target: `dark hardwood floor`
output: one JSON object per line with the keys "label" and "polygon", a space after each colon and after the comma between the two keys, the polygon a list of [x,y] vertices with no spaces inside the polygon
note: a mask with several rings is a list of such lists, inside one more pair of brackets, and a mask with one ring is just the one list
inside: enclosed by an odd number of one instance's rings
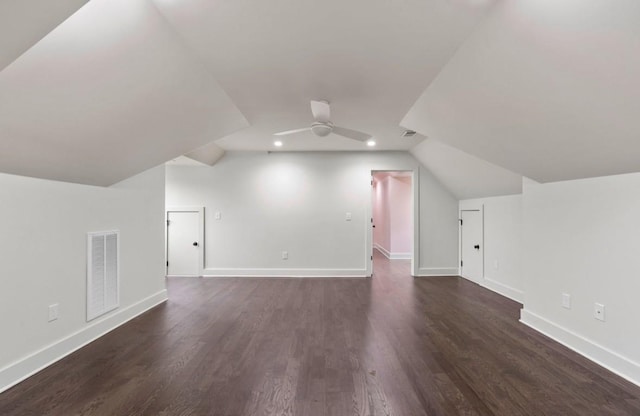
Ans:
{"label": "dark hardwood floor", "polygon": [[374,279],[248,279],[244,278],[168,279],[170,300],[0,395],[0,415],[329,415],[532,415],[593,416],[616,415],[640,415],[640,389],[517,322],[520,305],[459,278],[411,278],[408,261],[389,261],[377,255]]}

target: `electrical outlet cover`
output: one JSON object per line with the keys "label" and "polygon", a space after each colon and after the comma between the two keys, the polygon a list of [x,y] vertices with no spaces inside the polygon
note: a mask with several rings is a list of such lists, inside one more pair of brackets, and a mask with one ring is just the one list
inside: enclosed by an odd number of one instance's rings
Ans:
{"label": "electrical outlet cover", "polygon": [[58,304],[53,304],[49,306],[48,313],[48,321],[50,322],[54,321],[58,319]]}
{"label": "electrical outlet cover", "polygon": [[605,307],[604,305],[599,303],[595,303],[594,308],[594,318],[601,321],[605,322]]}

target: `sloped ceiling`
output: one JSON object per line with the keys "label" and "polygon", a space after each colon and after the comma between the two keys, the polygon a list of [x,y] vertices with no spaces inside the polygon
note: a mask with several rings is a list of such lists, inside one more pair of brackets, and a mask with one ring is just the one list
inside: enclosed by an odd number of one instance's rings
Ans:
{"label": "sloped ceiling", "polygon": [[1,0],[0,5],[0,71],[7,66],[85,4],[89,0]]}
{"label": "sloped ceiling", "polygon": [[149,1],[109,0],[92,0],[6,68],[0,74],[0,171],[15,174],[96,185],[109,185],[195,149],[246,126],[247,122],[208,70],[182,43],[154,6]]}
{"label": "sloped ceiling", "polygon": [[640,3],[636,0],[512,0],[499,3],[422,95],[402,121],[403,125],[476,156],[541,182],[546,182],[640,171]]}
{"label": "sloped ceiling", "polygon": [[[402,139],[399,121],[489,9],[492,0],[323,0],[252,0],[230,1],[192,0],[153,0],[159,9],[191,48],[199,55],[234,102],[251,123],[250,127],[215,142],[226,150],[276,150],[272,133],[309,126],[313,121],[309,105],[310,99],[325,99],[331,102],[332,120],[335,124],[374,135],[379,150],[408,150],[423,138]],[[320,139],[309,132],[281,138],[285,145],[280,150],[368,150],[366,144],[333,135]]]}
{"label": "sloped ceiling", "polygon": [[[500,1],[472,0],[341,1],[287,0],[262,1],[150,0],[93,0],[74,13],[84,1],[5,0],[0,7],[0,119],[0,172],[106,186],[184,153],[211,162],[225,150],[274,150],[272,133],[310,124],[309,99],[328,99],[331,103],[334,123],[375,135],[380,150],[410,150],[461,198],[513,192],[521,174],[542,182],[640,171],[640,18],[640,3],[636,0],[518,0]],[[362,143],[336,137],[322,139],[304,133],[286,138],[283,150],[363,150]],[[401,125],[435,139],[413,148],[424,138],[400,139]]]}
{"label": "sloped ceiling", "polygon": [[225,150],[223,149],[213,142],[194,150],[190,152],[185,155],[186,157],[199,162],[207,165],[212,166],[224,156]]}
{"label": "sloped ceiling", "polygon": [[522,193],[522,176],[490,163],[432,139],[428,139],[422,142],[412,149],[411,153],[426,167],[430,170],[439,181],[456,197],[461,200],[466,199]]}

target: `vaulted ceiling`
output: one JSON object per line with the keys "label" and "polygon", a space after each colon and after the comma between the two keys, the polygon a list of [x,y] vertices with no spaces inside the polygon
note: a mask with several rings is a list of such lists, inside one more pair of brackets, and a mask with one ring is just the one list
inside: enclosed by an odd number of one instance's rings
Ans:
{"label": "vaulted ceiling", "polygon": [[246,126],[246,120],[206,68],[183,44],[155,7],[148,1],[114,0],[92,0],[3,70],[0,75],[0,166],[2,171],[21,175],[98,185],[109,185],[164,162]]}
{"label": "vaulted ceiling", "polygon": [[12,62],[85,4],[89,0],[1,0],[0,5],[0,71]]}
{"label": "vaulted ceiling", "polygon": [[[640,93],[640,54],[640,4],[635,0],[405,0],[392,2],[385,0],[272,0],[90,0],[6,0],[0,3],[0,172],[106,186],[185,153],[205,163],[214,163],[224,150],[273,150],[273,132],[309,126],[313,122],[308,101],[321,98],[331,102],[333,123],[373,135],[379,150],[409,150],[460,198],[518,192],[521,174],[543,182],[640,170]],[[363,143],[331,135],[325,139],[304,133],[285,137],[283,150],[366,150]],[[399,138],[405,127],[419,132],[414,138]]]}
{"label": "vaulted ceiling", "polygon": [[[305,0],[244,1],[168,0],[92,0],[78,10],[81,1],[43,2],[39,0],[11,0],[2,4],[4,30],[6,48],[0,80],[0,172],[106,186],[184,153],[210,162],[220,155],[219,150],[273,150],[273,132],[307,126],[312,122],[309,101],[314,98],[331,101],[333,123],[374,135],[378,149],[408,150],[425,137],[402,139],[399,121],[489,9],[475,0],[407,0],[395,3],[384,0],[325,1]],[[307,132],[284,138],[284,150],[365,150],[366,144],[332,135],[321,139]]]}
{"label": "vaulted ceiling", "polygon": [[[153,0],[169,22],[210,69],[217,80],[252,125],[222,139],[217,144],[228,150],[273,150],[273,133],[309,126],[313,121],[309,103],[310,99],[331,101],[332,123],[374,135],[378,149],[408,150],[423,138],[401,139],[402,129],[398,123],[488,10],[465,0],[404,0],[399,2],[384,0],[279,0],[261,1]],[[366,150],[366,144],[334,135],[321,139],[308,132],[282,138],[284,150]]]}
{"label": "vaulted ceiling", "polygon": [[512,0],[499,3],[473,33],[425,91],[401,123],[430,137],[540,182],[546,182],[640,171],[640,3],[636,0]]}

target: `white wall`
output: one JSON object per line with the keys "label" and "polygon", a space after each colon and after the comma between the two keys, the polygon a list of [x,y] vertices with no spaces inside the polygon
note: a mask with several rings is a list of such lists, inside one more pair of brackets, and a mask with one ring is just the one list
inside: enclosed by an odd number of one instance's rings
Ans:
{"label": "white wall", "polygon": [[[423,276],[434,275],[458,275],[458,223],[457,200],[427,169],[421,166],[421,172],[419,184],[413,184],[419,186],[420,198],[420,239],[419,246],[420,252],[419,269],[419,275]],[[455,230],[455,236],[453,236],[451,230]]]}
{"label": "white wall", "polygon": [[[523,203],[524,209],[524,276],[525,302],[521,320],[640,385],[640,333],[637,321],[640,314],[640,174],[623,175],[543,184],[526,181],[524,185]],[[595,301],[606,306],[606,323],[593,318]],[[571,310],[561,307],[561,293],[570,293],[572,301]]]}
{"label": "white wall", "polygon": [[[420,254],[416,260],[422,274],[457,274],[457,201],[407,152],[291,153],[239,153],[229,152],[214,167],[167,166],[167,206],[205,206],[205,275],[366,275],[367,237],[371,212],[371,193],[370,178],[372,170],[416,170],[420,194]],[[289,251],[289,260],[281,260],[281,251]],[[345,221],[346,212],[352,213],[352,221]],[[215,212],[221,212],[221,220],[214,219]]]}
{"label": "white wall", "polygon": [[[157,167],[109,188],[95,187],[0,174],[0,216],[3,220],[0,248],[2,271],[2,288],[0,292],[0,326],[2,330],[2,341],[0,345],[0,391],[152,306],[166,299],[164,275],[164,167]],[[86,323],[86,232],[120,229],[120,308],[90,323]],[[59,320],[48,323],[48,305],[59,303]]]}
{"label": "white wall", "polygon": [[523,301],[524,284],[522,274],[521,260],[522,250],[522,195],[509,195],[505,196],[464,200],[459,203],[460,210],[467,209],[477,209],[483,211],[484,241],[484,275],[479,284],[519,302]]}

